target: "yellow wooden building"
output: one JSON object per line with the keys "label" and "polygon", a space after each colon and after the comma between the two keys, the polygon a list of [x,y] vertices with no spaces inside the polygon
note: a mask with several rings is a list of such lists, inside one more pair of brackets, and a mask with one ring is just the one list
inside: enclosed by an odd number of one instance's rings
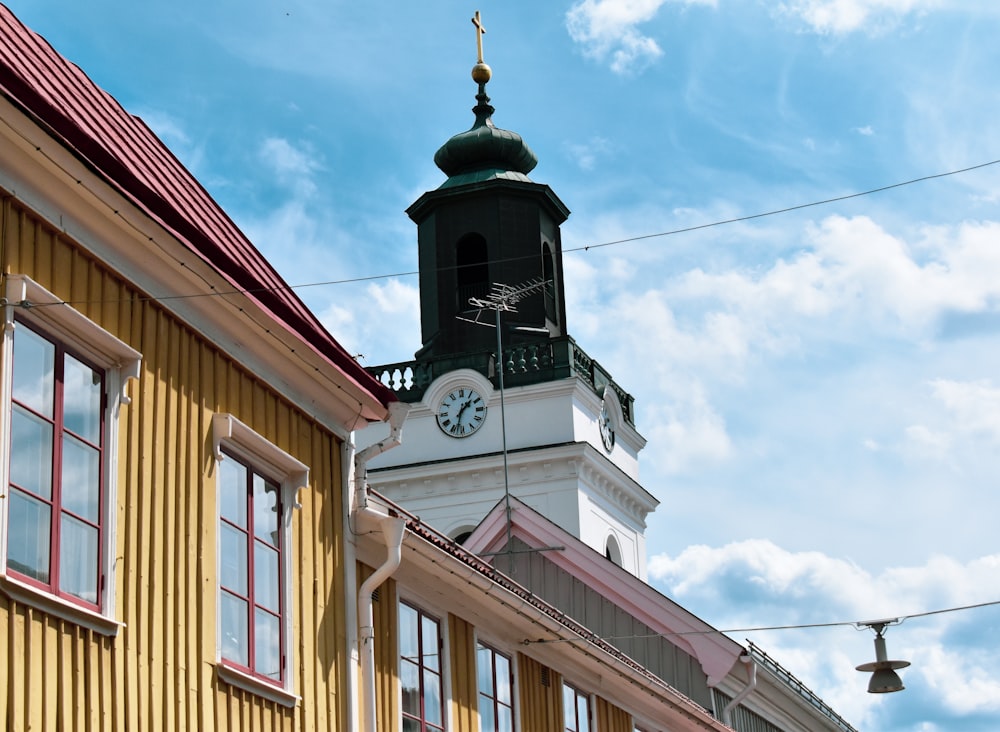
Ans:
{"label": "yellow wooden building", "polygon": [[342,488],[351,433],[359,425],[384,419],[392,396],[355,364],[200,186],[147,128],[0,5],[0,258],[3,336],[0,360],[0,726],[8,730],[348,730],[350,675],[345,589]]}

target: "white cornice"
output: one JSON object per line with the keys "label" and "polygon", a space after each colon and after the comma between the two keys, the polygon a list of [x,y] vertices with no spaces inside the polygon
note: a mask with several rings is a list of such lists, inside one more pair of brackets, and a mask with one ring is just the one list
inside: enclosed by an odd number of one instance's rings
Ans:
{"label": "white cornice", "polygon": [[[581,442],[524,449],[509,452],[507,458],[511,486],[526,485],[541,485],[563,479],[576,480],[581,488],[619,508],[639,526],[644,527],[647,515],[657,507],[659,502],[638,483],[625,474],[590,444]],[[373,469],[368,474],[369,483],[377,490],[390,496],[396,496],[410,484],[419,485],[422,493],[440,495],[453,492],[451,487],[460,484],[464,486],[474,485],[483,491],[504,490],[503,454],[494,453],[465,458]]]}

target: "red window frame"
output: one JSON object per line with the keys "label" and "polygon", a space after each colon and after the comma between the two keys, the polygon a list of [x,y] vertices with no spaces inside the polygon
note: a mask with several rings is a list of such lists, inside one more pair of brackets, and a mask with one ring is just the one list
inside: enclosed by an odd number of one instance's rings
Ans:
{"label": "red window frame", "polygon": [[[286,678],[286,623],[284,523],[286,510],[282,497],[281,484],[254,467],[252,463],[227,450],[223,450],[224,459],[241,465],[246,471],[245,513],[246,527],[226,517],[219,510],[219,551],[222,552],[221,535],[224,526],[245,536],[246,578],[247,591],[244,595],[238,588],[227,587],[219,576],[220,605],[223,596],[228,595],[247,604],[246,627],[247,631],[246,642],[247,665],[225,656],[225,648],[221,649],[221,664],[283,688]],[[257,624],[256,616],[258,610],[276,619],[279,635],[279,676],[275,677],[263,672],[259,668],[256,639]],[[255,506],[254,485],[255,477],[274,489],[277,497],[277,544],[266,542],[255,531]],[[261,604],[256,583],[255,560],[255,547],[258,543],[277,552],[277,612]]]}
{"label": "red window frame", "polygon": [[[480,732],[514,732],[515,724],[513,704],[514,690],[513,663],[511,657],[482,642],[477,644],[477,684],[480,712]],[[479,666],[484,653],[488,659],[488,671],[491,683],[489,689],[483,689],[482,676],[485,670]],[[482,708],[484,704],[489,705],[492,710],[493,727],[486,728],[483,722]],[[505,678],[500,677],[497,667],[497,657],[503,658],[507,665],[507,673]],[[501,684],[506,684],[508,691],[510,703],[501,701],[498,691]],[[509,726],[500,727],[500,720],[502,716],[510,722]],[[506,714],[501,716],[501,710],[506,710]]]}
{"label": "red window frame", "polygon": [[[105,449],[107,398],[107,371],[91,361],[45,329],[15,317],[14,354],[14,367],[16,371],[17,331],[25,328],[54,347],[52,391],[50,395],[52,416],[48,417],[14,397],[13,382],[11,390],[11,420],[15,405],[36,419],[44,422],[52,428],[50,473],[51,495],[49,499],[9,480],[8,491],[22,494],[50,507],[48,581],[43,581],[19,571],[11,566],[9,544],[6,571],[21,581],[69,602],[91,609],[101,610],[105,581],[104,567],[105,539]],[[61,520],[64,514],[97,530],[96,575],[95,602],[91,602],[73,593],[60,589],[61,570],[60,553],[62,539]],[[98,463],[98,502],[95,522],[63,506],[63,448],[65,435],[69,435],[96,450]],[[99,437],[96,444],[65,426],[65,367],[67,355],[91,369],[100,376]],[[7,437],[9,449],[13,449],[13,430],[11,425],[10,433]]]}
{"label": "red window frame", "polygon": [[591,732],[591,719],[590,700],[589,696],[565,681],[563,685],[564,719],[566,732]]}
{"label": "red window frame", "polygon": [[[400,636],[404,634],[402,626],[407,613],[412,613],[415,621],[417,646],[415,656],[405,656],[401,646],[400,653],[400,674],[401,684],[407,676],[407,667],[416,672],[418,709],[416,715],[407,711],[406,688],[403,689],[402,729],[406,732],[442,732],[445,728],[445,719],[447,712],[447,705],[444,696],[443,673],[443,643],[440,620],[405,602],[400,602]],[[428,681],[433,683],[439,704],[440,724],[428,720],[427,700],[430,690]],[[434,629],[433,638],[428,638],[429,633],[423,632],[429,627]],[[437,663],[428,663],[429,658],[435,658]]]}

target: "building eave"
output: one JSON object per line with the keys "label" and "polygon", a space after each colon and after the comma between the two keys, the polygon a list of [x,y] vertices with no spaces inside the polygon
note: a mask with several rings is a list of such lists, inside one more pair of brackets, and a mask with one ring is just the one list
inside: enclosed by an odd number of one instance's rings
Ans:
{"label": "building eave", "polygon": [[44,219],[54,229],[71,239],[233,358],[286,394],[296,405],[342,436],[372,421],[383,421],[394,396],[355,363],[355,369],[345,369],[300,333],[285,326],[260,301],[240,289],[209,262],[191,255],[190,247],[106,179],[98,175],[7,98],[0,95],[0,187]]}

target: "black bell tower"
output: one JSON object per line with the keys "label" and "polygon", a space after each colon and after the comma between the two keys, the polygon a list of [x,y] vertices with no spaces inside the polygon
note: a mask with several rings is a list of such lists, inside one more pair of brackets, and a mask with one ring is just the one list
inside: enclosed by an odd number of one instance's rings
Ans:
{"label": "black bell tower", "polygon": [[415,356],[419,360],[495,349],[495,332],[460,319],[461,314],[470,311],[469,298],[487,296],[493,284],[517,285],[542,279],[547,285],[517,304],[517,313],[505,318],[504,343],[512,344],[551,339],[567,335],[560,228],[570,211],[547,185],[535,183],[526,175],[537,165],[537,157],[517,133],[497,128],[492,121],[493,109],[485,90],[492,71],[482,60],[481,35],[479,61],[473,68],[472,77],[478,85],[473,128],[452,137],[435,153],[434,162],[449,178],[437,189],[424,194],[406,210],[418,227],[422,346]]}

